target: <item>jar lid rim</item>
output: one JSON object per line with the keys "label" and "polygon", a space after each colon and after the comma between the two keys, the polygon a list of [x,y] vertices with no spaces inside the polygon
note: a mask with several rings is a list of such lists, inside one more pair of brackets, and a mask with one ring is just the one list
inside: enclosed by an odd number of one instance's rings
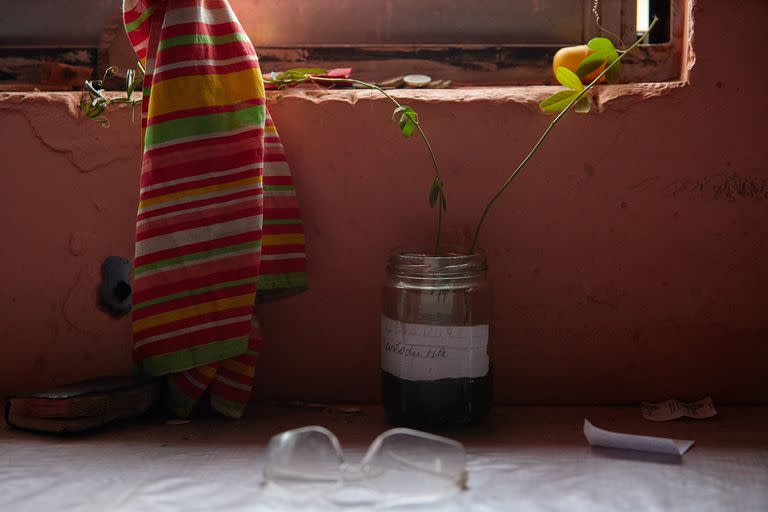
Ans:
{"label": "jar lid rim", "polygon": [[422,251],[403,248],[396,248],[391,251],[389,259],[389,268],[403,271],[421,273],[455,273],[486,270],[486,255],[484,251],[479,250],[471,254],[458,250],[449,250],[439,255],[426,251]]}

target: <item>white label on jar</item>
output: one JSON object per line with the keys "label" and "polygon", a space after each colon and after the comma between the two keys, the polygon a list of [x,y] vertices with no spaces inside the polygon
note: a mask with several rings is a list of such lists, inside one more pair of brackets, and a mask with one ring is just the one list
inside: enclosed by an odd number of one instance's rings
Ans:
{"label": "white label on jar", "polygon": [[478,378],[486,375],[489,370],[488,342],[489,332],[489,325],[456,326],[448,325],[433,325],[406,323],[394,320],[382,315],[381,329],[382,365],[383,370],[402,379],[417,381],[435,380],[449,378]]}

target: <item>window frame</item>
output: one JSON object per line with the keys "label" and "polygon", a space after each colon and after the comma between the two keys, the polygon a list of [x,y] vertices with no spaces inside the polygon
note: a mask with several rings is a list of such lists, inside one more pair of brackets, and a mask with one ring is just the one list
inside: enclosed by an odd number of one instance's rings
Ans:
{"label": "window frame", "polygon": [[[555,83],[550,67],[553,55],[562,45],[548,44],[470,45],[315,45],[261,46],[257,48],[264,72],[307,66],[326,68],[351,67],[356,78],[372,82],[412,73],[426,74],[438,80],[451,80],[455,86],[493,86],[546,85]],[[678,81],[684,78],[684,48],[687,44],[686,29],[691,0],[670,0],[670,17],[668,27],[669,43],[643,44],[623,61],[622,81],[628,83]],[[121,71],[133,65],[134,56],[129,46],[122,41],[124,34],[120,16],[118,12],[103,27],[98,48],[80,48],[95,53],[94,58],[83,65],[95,68],[92,76],[101,76],[108,67],[116,65]],[[600,0],[601,23],[620,35],[627,45],[636,38],[636,2],[632,0]],[[27,76],[30,63],[35,63],[35,48],[9,47],[0,48],[0,57],[24,56],[27,67],[19,71],[19,76]],[[584,41],[601,34],[594,21],[591,0],[584,1]],[[69,64],[62,56],[74,48],[57,49],[41,46],[38,60],[52,60]],[[63,90],[54,84],[42,83],[40,89]],[[14,90],[14,83],[0,83],[0,90]],[[28,90],[36,84],[25,84]],[[63,89],[72,89],[71,83]]]}
{"label": "window frame", "polygon": [[[264,72],[306,66],[325,68],[351,67],[356,77],[366,80],[379,80],[413,72],[429,75],[436,79],[453,81],[454,85],[481,86],[547,85],[555,83],[550,67],[554,54],[562,45],[547,44],[469,45],[412,45],[311,45],[261,46],[257,49]],[[676,81],[681,79],[687,0],[670,0],[669,42],[639,45],[637,53],[627,56],[622,63],[622,81],[627,83]],[[627,46],[636,40],[636,2],[631,0],[600,0],[599,8],[602,25],[619,34]],[[603,35],[594,22],[591,1],[584,1],[584,43],[591,38]]]}

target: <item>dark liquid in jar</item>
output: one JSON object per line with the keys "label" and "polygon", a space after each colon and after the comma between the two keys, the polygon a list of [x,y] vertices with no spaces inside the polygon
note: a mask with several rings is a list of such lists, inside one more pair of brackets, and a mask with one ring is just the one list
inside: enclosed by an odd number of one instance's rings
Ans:
{"label": "dark liquid in jar", "polygon": [[414,381],[402,379],[387,372],[382,372],[382,392],[383,404],[390,423],[400,426],[428,426],[469,424],[482,422],[490,411],[492,399],[492,375],[490,370],[485,376],[474,378],[451,378],[432,381]]}

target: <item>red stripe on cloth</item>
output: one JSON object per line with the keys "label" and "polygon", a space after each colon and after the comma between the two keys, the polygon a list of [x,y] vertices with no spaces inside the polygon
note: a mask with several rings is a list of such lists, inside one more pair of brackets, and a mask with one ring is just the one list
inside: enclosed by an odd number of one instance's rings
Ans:
{"label": "red stripe on cloth", "polygon": [[153,158],[157,156],[171,154],[178,152],[185,152],[190,149],[206,147],[210,148],[218,145],[236,142],[246,142],[252,139],[258,144],[254,149],[261,150],[262,144],[261,134],[264,132],[261,128],[255,127],[239,133],[214,137],[182,143],[178,143],[167,146],[145,150],[144,159]]}
{"label": "red stripe on cloth", "polygon": [[306,269],[306,261],[302,256],[302,258],[283,260],[262,260],[260,270],[262,275],[300,272],[304,272]]}
{"label": "red stripe on cloth", "polygon": [[262,249],[262,255],[270,255],[288,253],[296,253],[305,251],[305,244],[294,244],[292,245],[264,245]]}
{"label": "red stripe on cloth", "polygon": [[276,207],[267,207],[265,204],[264,211],[264,215],[271,219],[275,220],[280,219],[298,219],[300,215],[299,209],[295,207],[282,208]]}
{"label": "red stripe on cloth", "polygon": [[225,400],[232,402],[236,402],[244,405],[247,404],[250,398],[251,390],[243,390],[234,388],[222,382],[218,378],[211,383],[211,393]]}
{"label": "red stripe on cloth", "polygon": [[285,155],[281,152],[266,152],[265,150],[264,162],[282,162],[286,161]]}
{"label": "red stripe on cloth", "polygon": [[201,389],[188,380],[188,374],[186,371],[173,374],[169,376],[176,388],[192,401],[196,401],[205,392],[205,388]]}
{"label": "red stripe on cloth", "polygon": [[138,27],[128,34],[129,40],[134,47],[139,45],[147,39],[150,28],[151,17],[143,21]]}
{"label": "red stripe on cloth", "polygon": [[[182,372],[193,378],[202,384],[207,385],[215,379],[218,372],[219,361],[207,364],[203,367],[196,367],[186,371]],[[203,373],[202,368],[209,367],[215,371],[211,372],[210,376]]]}
{"label": "red stripe on cloth", "polygon": [[304,228],[303,224],[268,224],[263,227],[264,234],[300,234],[304,233]]}
{"label": "red stripe on cloth", "polygon": [[243,295],[256,292],[256,283],[248,284],[215,290],[176,299],[133,311],[132,316],[133,321],[140,320],[158,314],[204,303],[229,297]]}
{"label": "red stripe on cloth", "polygon": [[[163,227],[145,231],[136,236],[137,242],[142,241],[149,240],[153,238],[191,229],[212,226],[250,217],[260,216],[262,212],[260,207],[256,208],[251,208],[240,210],[236,210],[208,218],[200,218],[178,224],[171,224]],[[254,230],[250,233],[256,233],[260,236],[262,230]]]}
{"label": "red stripe on cloth", "polygon": [[171,11],[177,9],[189,7],[202,7],[207,10],[221,9],[227,7],[227,3],[221,0],[172,0],[173,6]]}
{"label": "red stripe on cloth", "polygon": [[160,184],[177,179],[193,177],[199,174],[207,174],[213,172],[220,172],[247,166],[260,169],[259,161],[254,159],[261,157],[258,148],[251,148],[235,150],[239,146],[223,144],[211,151],[209,147],[207,151],[191,151],[189,157],[185,162],[180,164],[177,158],[161,158],[154,162],[152,166],[142,171],[141,182],[142,187],[156,184]]}
{"label": "red stripe on cloth", "polygon": [[[212,147],[210,145],[204,148],[189,147],[187,152],[189,156],[186,160],[193,164],[201,160],[210,160],[218,158],[227,157],[231,155],[242,154],[252,155],[252,158],[260,158],[247,163],[262,163],[260,159],[264,152],[260,134],[264,134],[260,128],[255,127],[256,137],[251,134],[251,140],[247,140],[245,145],[240,141],[236,140],[232,141],[222,140]],[[143,165],[143,173],[154,172],[171,167],[178,166],[179,162],[178,157],[168,153],[164,154],[154,154],[151,158],[144,158]]]}
{"label": "red stripe on cloth", "polygon": [[210,24],[202,22],[189,22],[187,23],[173,25],[163,28],[161,35],[163,39],[179,36],[187,35],[202,34],[210,36],[216,36],[239,33],[242,29],[238,22],[227,22],[215,24]]}
{"label": "red stripe on cloth", "polygon": [[237,267],[237,268],[222,272],[209,273],[193,279],[186,279],[175,282],[159,283],[154,286],[135,291],[133,295],[133,300],[134,304],[140,304],[158,298],[189,290],[194,290],[209,286],[213,283],[222,283],[255,277],[258,267]]}
{"label": "red stripe on cloth", "polygon": [[137,217],[137,221],[148,219],[169,213],[178,212],[194,208],[216,204],[249,197],[258,198],[262,197],[262,193],[261,189],[253,189],[249,190],[244,190],[225,195],[177,204],[140,213]]}
{"label": "red stripe on cloth", "polygon": [[230,370],[226,367],[222,366],[219,372],[219,376],[230,380],[237,383],[250,386],[253,384],[253,377],[246,375],[241,374]]}
{"label": "red stripe on cloth", "polygon": [[195,264],[191,264],[173,269],[165,269],[161,272],[148,275],[134,275],[136,293],[143,289],[149,289],[173,283],[182,282],[188,280],[202,278],[216,273],[229,271],[241,268],[248,269],[249,275],[258,275],[260,262],[259,254],[247,253],[226,257],[216,260],[215,268],[211,266],[211,262],[205,261]]}
{"label": "red stripe on cloth", "polygon": [[152,198],[199,188],[217,185],[225,185],[229,183],[251,178],[257,178],[262,175],[262,169],[258,168],[247,169],[231,174],[226,174],[201,178],[197,180],[189,181],[166,186],[161,186],[144,192],[140,194],[140,200],[144,201]]}
{"label": "red stripe on cloth", "polygon": [[[298,204],[296,196],[294,195],[279,196],[269,195],[270,196],[265,196],[264,200],[265,212],[270,209],[283,209],[296,208]],[[298,217],[292,217],[297,219]]]}
{"label": "red stripe on cloth", "polygon": [[134,265],[136,268],[159,261],[176,257],[208,251],[243,243],[258,241],[262,239],[262,232],[259,230],[251,230],[235,235],[211,239],[186,245],[182,245],[140,256],[135,258]]}
{"label": "red stripe on cloth", "polygon": [[129,24],[135,20],[148,8],[149,4],[146,0],[140,0],[134,5],[133,9],[128,10],[123,12],[123,17],[125,24]]}
{"label": "red stripe on cloth", "polygon": [[197,346],[224,340],[247,336],[251,322],[249,319],[244,321],[232,324],[205,329],[146,344],[135,349],[137,353],[137,357],[141,360],[160,355],[168,354]]}
{"label": "red stripe on cloth", "polygon": [[215,105],[197,108],[176,111],[165,114],[153,116],[148,122],[150,126],[172,120],[211,114],[239,111],[254,106],[261,105],[265,105],[265,98],[254,98],[227,105]]}
{"label": "red stripe on cloth", "polygon": [[[207,323],[225,320],[252,314],[253,308],[251,305],[234,308],[226,309],[198,315],[180,320],[166,323],[134,333],[134,341],[139,342],[145,339],[155,336],[174,332],[175,331]],[[220,328],[225,328],[230,324],[226,324]],[[157,342],[160,343],[164,342],[164,339]]]}
{"label": "red stripe on cloth", "polygon": [[[159,67],[166,63],[172,63],[193,60],[198,60],[210,58],[212,50],[211,46],[207,44],[193,44],[191,45],[176,46],[160,50],[157,55],[157,61],[156,66]],[[219,44],[215,45],[215,57],[222,60],[247,55],[256,55],[255,51],[251,48],[245,48],[239,40],[231,43]]]}
{"label": "red stripe on cloth", "polygon": [[224,75],[244,71],[248,69],[259,69],[258,61],[250,60],[224,65],[201,65],[187,66],[157,73],[152,83],[159,83],[163,81],[189,76],[201,76]]}
{"label": "red stripe on cloth", "polygon": [[[258,360],[258,356],[253,355],[245,353],[232,358],[232,360],[245,365],[253,367],[255,366]],[[248,349],[252,351],[256,351],[260,344],[261,340],[260,336],[254,337],[253,333],[249,339],[249,344]]]}
{"label": "red stripe on cloth", "polygon": [[209,215],[217,215],[227,211],[251,208],[260,208],[263,198],[259,195],[247,199],[241,200],[242,203],[235,205],[213,206],[207,208],[203,210],[192,211],[188,213],[181,213],[168,217],[156,219],[150,219],[137,226],[136,235],[147,230],[155,229],[160,227],[174,225]]}

